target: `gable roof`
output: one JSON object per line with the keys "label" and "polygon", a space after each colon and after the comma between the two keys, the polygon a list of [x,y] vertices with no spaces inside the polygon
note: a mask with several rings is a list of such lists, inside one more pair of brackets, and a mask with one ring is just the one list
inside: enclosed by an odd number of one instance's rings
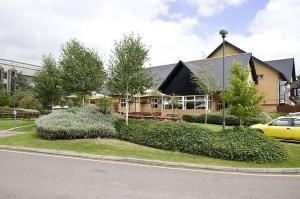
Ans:
{"label": "gable roof", "polygon": [[[180,67],[184,66],[188,68],[191,72],[192,73],[196,75],[203,64],[206,60],[211,66],[211,69],[213,74],[215,74],[217,80],[221,80],[222,80],[223,74],[223,59],[222,57],[219,57],[215,58],[208,58],[205,60],[197,60],[185,62],[181,61],[174,65],[169,65],[169,68],[170,72],[161,83],[158,87],[158,89],[160,89],[164,87],[171,81],[178,71],[177,68]],[[235,60],[241,63],[243,68],[247,68],[248,64],[252,61],[252,57],[251,53],[243,53],[241,54],[233,55],[225,57],[225,87],[229,87],[229,79],[231,75],[231,65],[234,60]],[[255,68],[253,67],[251,71],[255,82],[257,83]],[[160,66],[156,67],[154,68],[156,68],[156,72],[159,72]],[[165,69],[166,65],[162,66],[161,67],[163,72]],[[218,82],[221,89],[222,83],[221,81],[220,81]]]}
{"label": "gable roof", "polygon": [[150,89],[157,90],[158,90],[159,87],[163,82],[166,78],[171,72],[177,64],[178,63],[174,63],[172,64],[164,65],[152,67],[146,68],[146,70],[153,74],[154,78],[154,81],[155,85]]}
{"label": "gable roof", "polygon": [[295,81],[296,79],[295,67],[294,58],[286,58],[288,59],[283,59],[267,61],[264,62],[268,64],[277,70],[281,72],[286,76],[289,81]]}
{"label": "gable roof", "polygon": [[[264,64],[274,70],[281,75],[281,77],[290,83],[290,79],[288,79],[286,75],[282,72],[276,68],[261,60],[254,56],[252,56],[254,60],[258,61],[259,62]],[[231,46],[232,47],[236,49],[242,53],[246,53],[247,52],[243,50],[229,42],[225,40],[225,45]],[[208,55],[207,58],[210,58],[218,49],[222,47],[223,43],[222,43]]]}

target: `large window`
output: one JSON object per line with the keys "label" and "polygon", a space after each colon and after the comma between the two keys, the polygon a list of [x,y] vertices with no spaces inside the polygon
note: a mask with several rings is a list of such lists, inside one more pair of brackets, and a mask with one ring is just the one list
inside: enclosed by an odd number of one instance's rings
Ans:
{"label": "large window", "polygon": [[151,98],[151,108],[158,108],[158,98]]}
{"label": "large window", "polygon": [[[206,96],[204,95],[193,95],[189,96],[177,96],[177,98],[179,98],[180,105],[178,109],[186,110],[197,109],[205,109],[206,107]],[[172,109],[170,102],[171,97],[163,97],[163,109]],[[211,103],[212,99],[209,95],[208,100],[208,109],[211,109]]]}

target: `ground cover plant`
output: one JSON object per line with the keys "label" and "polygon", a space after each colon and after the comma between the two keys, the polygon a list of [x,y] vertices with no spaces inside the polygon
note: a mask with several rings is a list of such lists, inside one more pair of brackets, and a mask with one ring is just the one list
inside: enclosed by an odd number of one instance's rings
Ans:
{"label": "ground cover plant", "polygon": [[244,127],[229,129],[219,132],[214,132],[208,129],[199,126],[195,124],[191,124],[183,122],[179,123],[173,122],[162,122],[150,120],[131,120],[127,127],[122,119],[115,122],[115,126],[117,131],[116,137],[119,139],[143,145],[166,150],[177,151],[193,154],[202,155],[229,160],[247,161],[266,162],[281,161],[287,158],[287,151],[280,143],[260,133],[255,130]]}
{"label": "ground cover plant", "polygon": [[36,120],[37,131],[41,137],[48,139],[73,139],[84,138],[107,137],[111,137],[115,134],[115,130],[113,124],[114,121],[121,118],[121,116],[117,114],[102,114],[98,109],[94,107],[90,107],[78,108],[74,107],[69,109],[63,110],[58,110],[54,111],[50,114],[43,116]]}

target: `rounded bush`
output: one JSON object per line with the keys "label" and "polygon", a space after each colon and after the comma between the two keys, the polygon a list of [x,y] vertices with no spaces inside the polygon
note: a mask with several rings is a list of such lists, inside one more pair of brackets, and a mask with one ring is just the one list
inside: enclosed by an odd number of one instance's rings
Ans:
{"label": "rounded bush", "polygon": [[95,108],[91,107],[79,108],[74,107],[69,109],[63,110],[56,110],[51,113],[47,115],[43,116],[36,120],[36,124],[37,130],[39,134],[42,138],[49,139],[71,139],[86,138],[107,137],[111,137],[115,134],[115,130],[113,124],[114,120],[121,119],[121,116],[117,114],[104,115]]}
{"label": "rounded bush", "polygon": [[217,133],[205,128],[197,126],[199,125],[182,122],[163,122],[151,120],[130,120],[127,127],[124,120],[118,120],[114,123],[117,131],[116,138],[151,147],[168,150],[184,152],[192,154],[205,155],[212,157],[229,160],[248,161],[265,162],[280,161],[287,158],[287,151],[280,143],[252,129],[246,128],[236,128],[223,131]]}
{"label": "rounded bush", "polygon": [[212,154],[214,157],[218,157],[229,160],[247,161],[266,162],[270,162],[279,161],[287,159],[288,155],[287,151],[282,144],[275,140],[266,136],[257,130],[244,127],[237,127],[233,129],[228,129],[220,132],[216,138],[213,144],[213,149],[214,153]]}

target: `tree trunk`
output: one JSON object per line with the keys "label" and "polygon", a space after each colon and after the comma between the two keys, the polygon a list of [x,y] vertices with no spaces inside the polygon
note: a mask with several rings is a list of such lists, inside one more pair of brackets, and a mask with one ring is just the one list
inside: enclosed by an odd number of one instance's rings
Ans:
{"label": "tree trunk", "polygon": [[128,100],[129,98],[127,93],[126,98],[126,124],[128,127],[128,119],[129,107]]}
{"label": "tree trunk", "polygon": [[82,105],[84,108],[85,104],[85,100],[83,95],[82,100]]}
{"label": "tree trunk", "polygon": [[205,117],[205,125],[207,125],[208,109],[208,95],[206,95],[206,104],[205,108],[206,112]]}

